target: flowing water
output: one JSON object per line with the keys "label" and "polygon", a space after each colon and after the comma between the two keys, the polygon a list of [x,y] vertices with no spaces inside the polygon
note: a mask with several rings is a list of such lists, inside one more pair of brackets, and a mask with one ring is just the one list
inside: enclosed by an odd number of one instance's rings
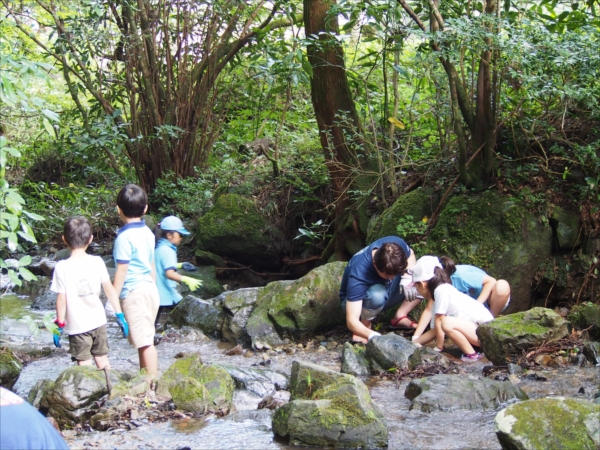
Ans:
{"label": "flowing water", "polygon": [[[171,420],[161,423],[141,423],[139,427],[129,431],[85,432],[66,431],[65,436],[71,448],[162,449],[196,448],[211,449],[287,449],[291,447],[274,438],[271,428],[272,411],[264,409],[257,410],[260,397],[248,391],[236,390],[234,397],[237,412],[223,418],[210,416],[199,419]],[[410,410],[411,402],[403,396],[408,380],[401,382],[397,389],[395,381],[373,377],[366,381],[374,400],[383,410],[389,425],[389,449],[461,449],[465,448],[496,449],[501,448],[495,436],[493,422],[498,410],[485,410],[424,413]],[[66,349],[69,343],[65,337],[63,349],[54,349],[50,333],[44,330],[32,337],[28,323],[18,321],[19,317],[28,316],[39,321],[48,311],[31,311],[29,299],[11,295],[0,297],[0,343],[21,350],[42,350],[50,354],[27,364],[13,389],[24,398],[38,379],[46,378],[54,379],[72,363]],[[181,333],[169,332],[158,347],[160,372],[164,371],[174,362],[176,353],[201,353],[204,362],[246,367],[258,366],[263,369],[265,354],[248,352],[244,355],[227,356],[228,344],[209,339],[197,332]],[[600,382],[597,367],[575,367],[571,366],[542,371],[547,381],[520,378],[519,385],[533,398],[552,396],[580,397],[591,399]],[[299,349],[293,356],[282,352],[269,356],[270,362],[265,368],[289,374],[294,359],[307,360],[337,370],[341,367],[339,351],[318,352],[314,350]],[[138,367],[137,351],[127,344],[114,320],[109,319],[109,341],[111,348],[109,356],[113,369],[135,373]],[[481,376],[485,361],[460,366],[466,376]]]}

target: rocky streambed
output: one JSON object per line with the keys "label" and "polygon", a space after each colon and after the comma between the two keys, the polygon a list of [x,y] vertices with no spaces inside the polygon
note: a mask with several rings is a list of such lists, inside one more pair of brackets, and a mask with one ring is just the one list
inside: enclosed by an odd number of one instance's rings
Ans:
{"label": "rocky streambed", "polygon": [[[351,334],[341,329],[336,332],[275,346],[266,346],[261,350],[244,348],[206,337],[200,330],[185,327],[178,329],[168,327],[159,346],[159,369],[162,375],[176,362],[192,355],[200,355],[203,363],[223,366],[235,382],[231,411],[222,417],[217,407],[204,415],[192,414],[172,407],[160,408],[160,401],[142,394],[138,399],[131,395],[131,407],[121,419],[106,423],[105,431],[92,430],[88,425],[64,427],[63,434],[72,448],[267,448],[291,448],[289,441],[276,436],[273,431],[273,410],[268,408],[277,404],[268,394],[297,389],[289,385],[295,362],[306,362],[338,373],[342,367],[342,356]],[[398,361],[396,370],[362,378],[373,402],[380,410],[387,425],[388,448],[501,448],[495,429],[494,421],[499,411],[513,404],[524,404],[515,392],[522,392],[531,399],[540,399],[548,396],[593,401],[600,384],[600,375],[596,366],[581,359],[565,358],[562,365],[541,365],[534,370],[522,371],[515,366],[508,370],[491,370],[492,364],[486,360],[469,364],[460,362],[458,349],[449,344],[441,370],[447,374],[427,378],[429,385],[420,386],[426,382],[411,378],[409,368]],[[31,323],[40,322],[49,311],[30,310],[30,298],[4,295],[1,299],[0,343],[25,358],[23,368],[12,389],[25,398],[40,379],[54,380],[73,364],[65,349],[54,349],[50,334],[44,330],[32,335]],[[109,318],[110,359],[114,372],[135,376],[138,364],[137,352],[122,339],[118,326]],[[490,387],[492,383],[505,383],[503,390],[487,390],[467,402],[459,389],[474,392],[473,385]],[[311,392],[319,388],[313,371],[313,380],[301,374],[299,384],[304,383]],[[391,343],[405,342],[389,334]],[[360,355],[365,348],[357,346],[352,348]],[[430,392],[429,396],[419,396],[420,390]],[[24,316],[30,316],[31,320],[19,321]]]}

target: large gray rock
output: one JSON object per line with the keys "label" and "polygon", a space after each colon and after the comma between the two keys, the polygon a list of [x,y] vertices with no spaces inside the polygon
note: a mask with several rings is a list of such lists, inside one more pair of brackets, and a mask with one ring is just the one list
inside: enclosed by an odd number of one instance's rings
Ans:
{"label": "large gray rock", "polygon": [[222,367],[226,370],[233,379],[235,383],[236,388],[240,389],[244,389],[254,393],[262,397],[275,391],[287,390],[289,381],[287,376],[278,372],[260,369],[235,367],[233,366],[223,365]]}
{"label": "large gray rock", "polygon": [[558,314],[551,309],[537,307],[527,311],[499,317],[492,321],[481,325],[477,328],[477,334],[481,342],[481,346],[487,358],[496,365],[506,365],[507,358],[516,355],[521,355],[523,351],[549,341],[564,338],[568,333],[566,321]]}
{"label": "large gray rock", "polygon": [[341,372],[344,373],[359,377],[364,377],[369,376],[370,372],[369,367],[369,363],[365,355],[365,349],[362,347],[354,347],[351,343],[347,342],[344,345],[342,353],[342,363]]}
{"label": "large gray rock", "polygon": [[573,251],[575,247],[581,243],[581,239],[582,233],[580,233],[581,224],[577,212],[568,211],[559,206],[555,206],[550,216],[549,220],[554,232],[556,246],[558,250]]}
{"label": "large gray rock", "polygon": [[169,322],[178,327],[189,326],[200,329],[207,335],[214,335],[217,330],[217,325],[221,312],[220,307],[215,305],[211,300],[204,300],[192,295],[188,295],[174,308],[169,317]]}
{"label": "large gray rock", "polygon": [[291,392],[291,401],[278,409],[274,414],[272,427],[275,434],[289,438],[292,445],[307,445],[342,448],[373,448],[386,447],[388,442],[388,434],[383,413],[372,401],[367,387],[358,379],[350,375],[338,373],[314,364],[294,361],[290,380]]}
{"label": "large gray rock", "polygon": [[584,346],[583,353],[587,359],[589,361],[596,366],[600,366],[600,342],[586,342]]}
{"label": "large gray rock", "polygon": [[56,304],[57,294],[51,291],[47,291],[34,299],[31,305],[31,309],[42,310],[51,310],[56,308]]}
{"label": "large gray rock", "polygon": [[334,262],[314,269],[302,278],[292,281],[281,281],[270,283],[259,292],[255,307],[248,319],[246,328],[255,346],[257,342],[273,345],[280,345],[286,337],[291,337],[297,339],[308,337],[319,331],[331,329],[345,323],[345,317],[338,296],[340,283],[346,263],[342,262]]}
{"label": "large gray rock", "polygon": [[46,391],[50,389],[54,386],[54,382],[49,379],[38,379],[35,384],[31,389],[28,395],[27,400],[30,404],[36,408],[40,409],[40,404],[44,395]]}
{"label": "large gray rock", "polygon": [[409,359],[418,347],[410,341],[401,336],[391,333],[385,335],[376,337],[370,340],[366,347],[366,357],[369,361],[372,369],[379,370],[387,370],[392,368],[405,369],[409,369]]}
{"label": "large gray rock", "polygon": [[22,364],[12,351],[7,348],[0,348],[0,385],[8,389],[12,389],[18,378],[22,370]]}
{"label": "large gray rock", "polygon": [[512,197],[499,194],[491,190],[477,195],[462,195],[451,198],[444,207],[427,240],[427,254],[448,255],[461,264],[469,264],[480,267],[495,278],[509,280],[511,287],[511,303],[508,311],[522,311],[528,309],[531,303],[531,284],[540,263],[550,256],[552,247],[552,230],[550,226],[542,224],[536,215],[520,202]]}
{"label": "large gray rock", "polygon": [[427,413],[438,410],[447,411],[466,409],[485,409],[498,407],[502,403],[512,399],[527,400],[527,395],[522,390],[511,383],[492,380],[487,378],[479,379],[473,379],[458,375],[445,375],[442,374],[410,381],[405,391],[405,397],[412,401],[411,409],[417,409]]}
{"label": "large gray rock", "polygon": [[220,318],[217,327],[221,334],[226,340],[243,344],[249,344],[251,340],[246,330],[246,325],[249,317],[254,308],[259,293],[262,288],[247,288],[225,292],[216,299],[215,303],[221,304],[223,313]]}
{"label": "large gray rock", "polygon": [[179,409],[201,414],[218,411],[222,414],[227,414],[234,409],[233,402],[234,381],[224,368],[217,365],[203,365],[200,355],[194,354],[187,357],[176,360],[164,373],[159,380],[157,393],[172,397],[175,406]]}
{"label": "large gray rock", "polygon": [[436,364],[448,369],[452,363],[450,359],[442,353],[434,351],[432,348],[427,347],[423,347],[417,349],[409,358],[408,363],[411,370],[421,365],[426,364]]}
{"label": "large gray rock", "polygon": [[[103,371],[99,371],[95,366],[74,366],[63,371],[51,386],[46,385],[40,404],[40,410],[55,418],[61,427],[72,427],[86,422],[96,411],[96,403],[99,399],[108,394],[106,379]],[[120,380],[119,375],[116,371],[110,370],[110,377],[112,386],[118,384]]]}
{"label": "large gray rock", "polygon": [[570,311],[567,318],[577,329],[586,330],[590,338],[596,340],[600,340],[600,305],[589,302],[574,306]]}
{"label": "large gray rock", "polygon": [[587,400],[580,399],[556,397],[530,400],[510,405],[498,413],[494,422],[495,431],[503,449],[510,450],[531,450],[564,449],[593,450],[600,448],[600,404],[595,404]]}
{"label": "large gray rock", "polygon": [[201,217],[198,222],[197,237],[199,249],[260,269],[276,268],[278,261],[278,251],[275,240],[271,238],[271,234],[275,229],[269,225],[252,200],[248,198],[233,194],[226,194],[220,196],[208,213]]}

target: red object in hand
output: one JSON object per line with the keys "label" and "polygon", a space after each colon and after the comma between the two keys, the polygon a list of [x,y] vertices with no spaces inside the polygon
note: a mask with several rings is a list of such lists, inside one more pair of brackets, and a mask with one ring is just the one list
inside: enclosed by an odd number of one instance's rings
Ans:
{"label": "red object in hand", "polygon": [[57,319],[56,318],[54,322],[59,328],[63,328],[67,325],[66,324],[65,322],[61,322]]}

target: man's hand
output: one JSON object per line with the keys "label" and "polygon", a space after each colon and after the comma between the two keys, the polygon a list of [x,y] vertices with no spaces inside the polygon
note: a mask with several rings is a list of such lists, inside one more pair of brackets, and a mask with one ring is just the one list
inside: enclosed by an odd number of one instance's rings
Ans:
{"label": "man's hand", "polygon": [[403,288],[405,300],[409,301],[410,302],[414,301],[418,299],[418,293],[415,287],[413,286],[409,288],[405,287],[406,286],[401,286],[402,290]]}
{"label": "man's hand", "polygon": [[187,285],[191,291],[195,291],[196,289],[202,285],[202,281],[192,278],[193,277],[182,276],[181,278],[181,282]]}
{"label": "man's hand", "polygon": [[116,320],[121,329],[123,333],[123,338],[127,338],[127,337],[129,333],[129,328],[128,323],[125,318],[124,313],[121,312],[116,314]]}
{"label": "man's hand", "polygon": [[188,262],[183,262],[181,263],[177,263],[176,268],[178,269],[182,269],[189,272],[196,271],[198,270],[198,268],[192,264]]}

